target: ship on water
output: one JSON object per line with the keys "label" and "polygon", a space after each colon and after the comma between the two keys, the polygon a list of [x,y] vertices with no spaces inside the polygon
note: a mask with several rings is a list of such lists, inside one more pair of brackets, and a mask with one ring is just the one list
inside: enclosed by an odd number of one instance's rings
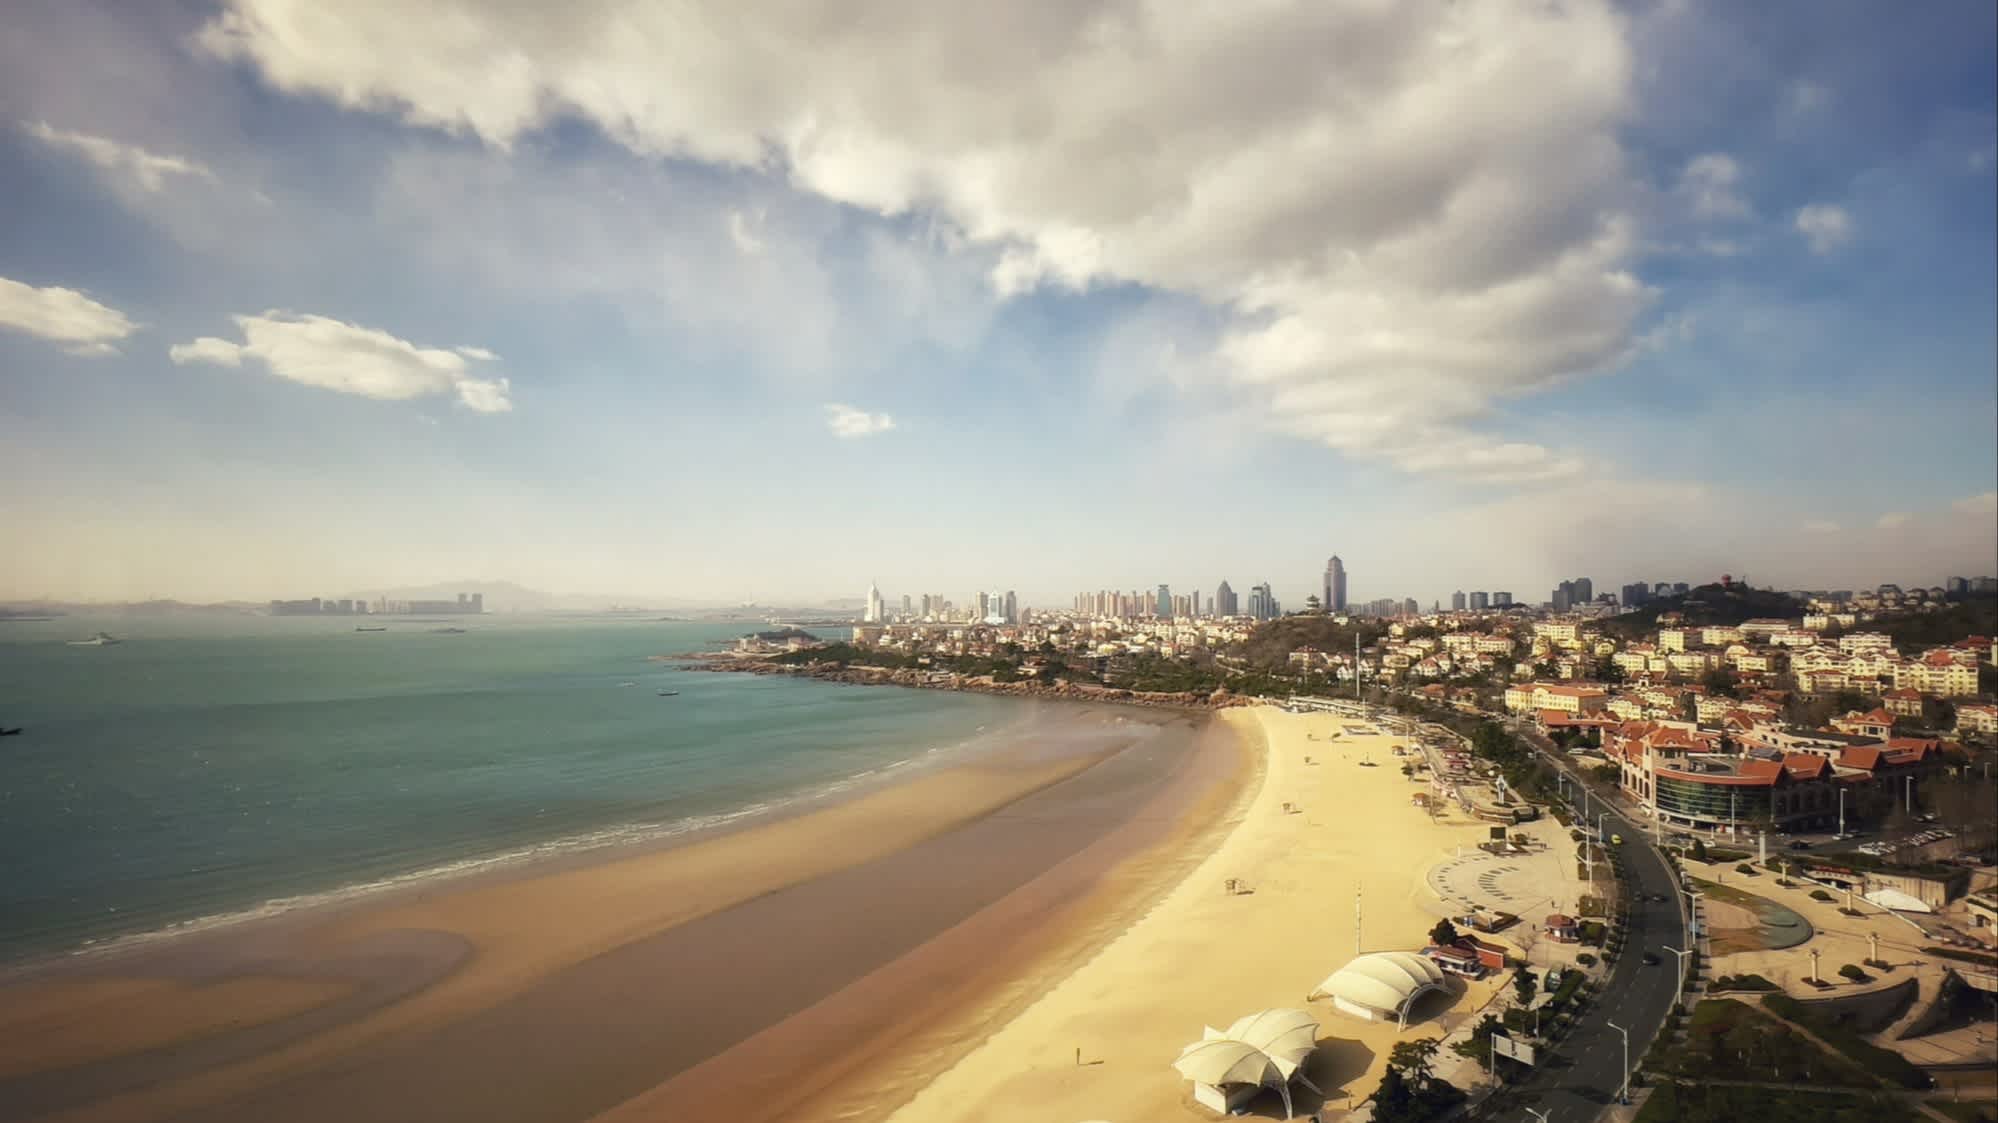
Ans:
{"label": "ship on water", "polygon": [[89,639],[69,641],[68,646],[103,646],[120,644],[123,640],[101,631],[96,633]]}

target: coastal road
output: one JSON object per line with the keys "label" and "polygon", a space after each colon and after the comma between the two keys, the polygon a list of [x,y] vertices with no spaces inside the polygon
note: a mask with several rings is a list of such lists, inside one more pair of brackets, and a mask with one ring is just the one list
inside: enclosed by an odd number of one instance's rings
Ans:
{"label": "coastal road", "polygon": [[[1489,1117],[1529,1123],[1537,1118],[1518,1105],[1526,1105],[1545,1115],[1546,1123],[1590,1123],[1613,1104],[1623,1080],[1624,1042],[1611,1021],[1629,1033],[1629,1064],[1634,1068],[1652,1043],[1679,994],[1679,958],[1664,948],[1686,948],[1687,924],[1677,880],[1663,856],[1649,842],[1645,825],[1625,817],[1620,809],[1608,806],[1607,830],[1623,835],[1624,892],[1629,903],[1626,919],[1627,943],[1593,1003],[1581,1014],[1569,1036],[1530,1075],[1508,1086],[1504,1101],[1508,1106]],[[1565,760],[1546,752],[1555,768],[1567,771]],[[1644,965],[1643,952],[1655,952],[1660,963]]]}

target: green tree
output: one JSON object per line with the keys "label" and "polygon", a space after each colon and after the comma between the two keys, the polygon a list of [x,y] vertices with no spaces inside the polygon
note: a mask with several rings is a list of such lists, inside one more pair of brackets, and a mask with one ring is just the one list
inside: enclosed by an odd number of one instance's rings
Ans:
{"label": "green tree", "polygon": [[1724,668],[1711,668],[1703,674],[1701,681],[1711,695],[1732,698],[1737,696],[1736,680],[1734,674]]}
{"label": "green tree", "polygon": [[1459,937],[1457,930],[1451,921],[1446,918],[1438,921],[1429,933],[1430,942],[1434,945],[1441,947],[1446,947],[1455,944]]}
{"label": "green tree", "polygon": [[1399,1069],[1390,1066],[1384,1074],[1381,1084],[1371,1098],[1374,1105],[1372,1117],[1382,1123],[1399,1123],[1417,1118],[1415,1096]]}
{"label": "green tree", "polygon": [[1434,1057],[1440,1047],[1441,1039],[1431,1037],[1399,1042],[1392,1046],[1389,1061],[1390,1070],[1399,1070],[1406,1075],[1411,1085],[1418,1091],[1427,1088],[1433,1078]]}
{"label": "green tree", "polygon": [[1521,1005],[1530,1003],[1536,991],[1536,975],[1528,968],[1523,966],[1516,971],[1513,982]]}
{"label": "green tree", "polygon": [[1692,848],[1692,855],[1695,860],[1703,862],[1708,861],[1708,854],[1706,846],[1702,839],[1694,838]]}

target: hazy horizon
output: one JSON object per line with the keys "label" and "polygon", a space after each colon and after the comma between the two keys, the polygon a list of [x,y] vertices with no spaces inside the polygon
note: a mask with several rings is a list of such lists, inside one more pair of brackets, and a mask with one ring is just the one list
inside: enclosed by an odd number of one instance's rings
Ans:
{"label": "hazy horizon", "polygon": [[1117,2],[1051,6],[996,23],[975,11],[906,4],[804,21],[756,6],[719,13],[587,0],[551,23],[530,6],[211,0],[168,6],[29,0],[0,18],[0,181],[21,221],[0,227],[1,599],[256,601],[485,578],[575,597],[799,604],[991,589],[1060,608],[1079,590],[1271,584],[1286,607],[1301,607],[1331,553],[1346,560],[1354,602],[1500,589],[1537,604],[1561,578],[1706,582],[1728,572],[1774,588],[1857,588],[1998,573],[1998,10],[1989,4],[1460,3],[1188,9]]}

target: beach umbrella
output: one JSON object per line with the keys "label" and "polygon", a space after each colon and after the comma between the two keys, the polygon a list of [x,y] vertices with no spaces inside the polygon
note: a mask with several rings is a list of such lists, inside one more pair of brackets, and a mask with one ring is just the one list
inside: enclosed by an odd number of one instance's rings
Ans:
{"label": "beach umbrella", "polygon": [[1211,1037],[1184,1047],[1174,1067],[1181,1075],[1196,1082],[1210,1085],[1249,1084],[1277,1087],[1283,1099],[1287,1118],[1292,1112],[1285,1074],[1275,1060],[1261,1050],[1247,1043],[1223,1037]]}

